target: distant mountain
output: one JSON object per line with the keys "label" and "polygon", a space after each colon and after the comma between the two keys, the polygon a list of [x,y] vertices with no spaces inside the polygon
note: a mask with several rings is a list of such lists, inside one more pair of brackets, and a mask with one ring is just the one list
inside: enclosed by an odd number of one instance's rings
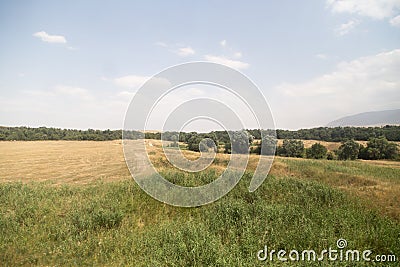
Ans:
{"label": "distant mountain", "polygon": [[395,110],[376,111],[370,112],[366,112],[344,117],[331,122],[327,125],[328,127],[347,126],[363,127],[372,126],[395,125],[400,125],[400,108]]}

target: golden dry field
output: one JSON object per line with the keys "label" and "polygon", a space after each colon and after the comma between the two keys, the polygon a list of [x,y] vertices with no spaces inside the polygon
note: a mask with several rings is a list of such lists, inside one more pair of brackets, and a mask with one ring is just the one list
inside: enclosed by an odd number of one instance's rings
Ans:
{"label": "golden dry field", "polygon": [[130,175],[125,163],[122,151],[121,141],[106,141],[102,142],[90,141],[28,141],[24,142],[18,141],[0,142],[0,181],[20,181],[24,182],[37,181],[50,181],[56,184],[86,184],[96,180],[113,181],[117,180],[130,179]]}

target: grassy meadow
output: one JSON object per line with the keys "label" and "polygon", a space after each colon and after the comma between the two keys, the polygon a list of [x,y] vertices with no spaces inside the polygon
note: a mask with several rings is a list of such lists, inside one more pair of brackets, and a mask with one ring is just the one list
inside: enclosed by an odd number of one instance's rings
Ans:
{"label": "grassy meadow", "polygon": [[[253,194],[247,191],[258,156],[252,154],[246,174],[229,194],[212,204],[195,208],[178,208],[161,203],[153,199],[140,189],[131,177],[123,158],[121,141],[92,142],[88,141],[48,141],[20,142],[0,142],[0,266],[56,266],[65,265],[94,266],[270,266],[293,265],[300,266],[382,266],[377,263],[328,261],[316,262],[300,262],[259,261],[256,253],[266,245],[271,249],[300,250],[313,249],[317,252],[330,247],[336,248],[336,240],[343,238],[347,240],[349,249],[372,250],[373,254],[396,255],[397,261],[383,266],[398,266],[400,255],[400,162],[388,161],[337,161],[284,158],[277,157],[265,182]],[[215,178],[223,171],[229,159],[228,155],[218,154],[214,164],[198,175],[172,169],[161,151],[159,141],[146,140],[150,157],[155,167],[170,180],[183,184]],[[185,150],[184,155],[191,159],[198,158],[198,153]]]}

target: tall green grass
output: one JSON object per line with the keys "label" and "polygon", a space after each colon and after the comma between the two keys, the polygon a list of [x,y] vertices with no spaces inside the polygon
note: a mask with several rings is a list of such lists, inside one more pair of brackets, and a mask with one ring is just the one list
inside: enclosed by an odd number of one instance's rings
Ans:
{"label": "tall green grass", "polygon": [[400,182],[400,168],[393,168],[371,164],[360,161],[346,161],[324,160],[297,160],[282,158],[280,158],[283,162],[287,164],[289,171],[294,171],[305,176],[323,178],[329,179],[331,174],[336,174],[341,173],[350,176],[360,176],[364,178],[391,182],[399,184]]}
{"label": "tall green grass", "polygon": [[[395,254],[400,258],[400,226],[398,222],[382,217],[340,191],[314,181],[299,180],[294,178],[270,176],[254,194],[247,191],[251,176],[248,172],[233,190],[222,199],[206,206],[195,208],[181,208],[169,206],[159,202],[146,195],[132,180],[112,183],[98,183],[85,186],[65,186],[59,187],[43,183],[22,184],[18,183],[0,184],[0,263],[7,266],[30,265],[71,265],[88,266],[97,265],[118,266],[122,265],[141,266],[261,266],[269,264],[280,266],[281,262],[259,262],[255,254],[266,245],[276,250],[309,249],[320,250],[336,246],[336,239],[346,238],[349,248],[362,250],[371,248],[375,254]],[[324,262],[319,263],[307,262],[286,263],[286,265],[319,266],[344,266],[341,262]],[[172,182],[180,179],[197,180],[196,175],[175,175],[171,170],[165,173]],[[357,266],[354,262],[349,265]]]}

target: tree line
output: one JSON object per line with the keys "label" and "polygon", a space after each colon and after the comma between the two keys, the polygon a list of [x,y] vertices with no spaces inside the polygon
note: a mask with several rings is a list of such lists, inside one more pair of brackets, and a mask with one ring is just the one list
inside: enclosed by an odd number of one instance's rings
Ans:
{"label": "tree line", "polygon": [[[317,140],[331,142],[340,142],[352,139],[362,141],[367,141],[371,138],[375,138],[383,136],[390,141],[400,141],[400,126],[391,125],[387,125],[382,127],[321,127],[308,129],[292,130],[282,130],[280,129],[276,130],[277,138],[280,139],[294,139],[313,140]],[[249,130],[252,135],[258,134],[260,132],[257,130]]]}
{"label": "tree line", "polygon": [[206,152],[212,150],[216,152],[221,151],[222,148],[223,153],[228,153],[245,154],[249,153],[263,155],[275,155],[279,156],[316,159],[326,159],[331,160],[335,159],[342,160],[354,160],[358,159],[373,160],[383,159],[396,160],[400,160],[399,151],[397,144],[389,141],[383,136],[370,138],[365,146],[358,143],[353,139],[343,141],[337,150],[329,151],[325,146],[320,143],[315,143],[309,148],[305,148],[303,141],[295,139],[284,139],[283,144],[278,146],[278,140],[274,135],[268,134],[263,134],[260,140],[254,140],[254,136],[247,131],[241,131],[229,132],[230,141],[219,142],[216,134],[200,134],[192,133],[188,139],[181,141],[186,143],[189,150]]}
{"label": "tree line", "polygon": [[[43,127],[34,128],[26,127],[0,127],[0,141],[26,141],[49,140],[84,140],[97,141],[116,140],[121,139],[122,134],[122,130],[98,130],[90,129],[86,130],[68,129],[53,128]],[[125,131],[124,134],[127,139],[136,139],[143,138],[143,133],[136,131]]]}
{"label": "tree line", "polygon": [[373,160],[385,159],[394,160],[400,160],[399,149],[396,143],[390,142],[384,137],[370,138],[365,147],[352,139],[345,141],[343,141],[338,149],[330,152],[326,147],[319,143],[315,143],[309,148],[304,148],[304,143],[300,140],[290,139],[292,140],[285,139],[282,146],[278,146],[276,149],[275,155],[289,157],[307,158],[316,159],[326,159],[331,160],[335,159],[342,160],[354,160],[358,159]]}
{"label": "tree line", "polygon": [[[398,146],[394,143],[388,141],[400,141],[400,126],[385,126],[364,128],[358,127],[344,127],[304,129],[296,131],[280,130],[275,131],[265,129],[262,136],[261,130],[223,131],[213,131],[208,133],[186,132],[148,132],[144,134],[138,131],[106,130],[96,130],[92,129],[84,130],[52,128],[42,127],[37,128],[23,127],[0,127],[0,141],[20,140],[24,141],[47,140],[83,140],[100,141],[121,139],[123,133],[125,139],[154,139],[172,141],[170,146],[177,147],[179,142],[187,143],[187,149],[194,151],[207,151],[211,149],[218,153],[222,146],[223,153],[250,153],[266,155],[274,155],[290,157],[299,157],[319,159],[336,159],[343,160],[366,159],[370,160],[377,159],[399,159],[399,153]],[[297,139],[309,139],[325,141],[339,141],[343,143],[336,151],[330,151],[318,142],[306,150],[302,141]],[[361,145],[354,140],[368,140],[366,146]],[[282,146],[277,146],[277,139],[284,139]]]}
{"label": "tree line", "polygon": [[[276,135],[277,139],[292,139],[315,140],[334,142],[340,142],[353,139],[354,140],[367,141],[371,138],[385,137],[388,141],[400,141],[400,126],[387,125],[382,127],[321,127],[309,129],[291,130],[284,130],[280,129],[276,130]],[[97,141],[122,139],[122,130],[98,130],[90,129],[86,130],[66,129],[42,127],[35,128],[25,127],[0,127],[0,140],[93,140]],[[195,136],[208,137],[219,142],[224,143],[229,142],[229,134],[225,131],[213,131],[209,133],[183,132],[163,132],[164,140],[169,140],[173,136],[177,137],[180,142],[187,142],[187,140]],[[124,131],[125,138],[130,139],[144,138],[143,137],[143,133],[136,131]],[[145,132],[144,137],[147,139],[161,139],[161,132]],[[261,139],[261,131],[257,129],[248,129],[247,132],[255,139]]]}

